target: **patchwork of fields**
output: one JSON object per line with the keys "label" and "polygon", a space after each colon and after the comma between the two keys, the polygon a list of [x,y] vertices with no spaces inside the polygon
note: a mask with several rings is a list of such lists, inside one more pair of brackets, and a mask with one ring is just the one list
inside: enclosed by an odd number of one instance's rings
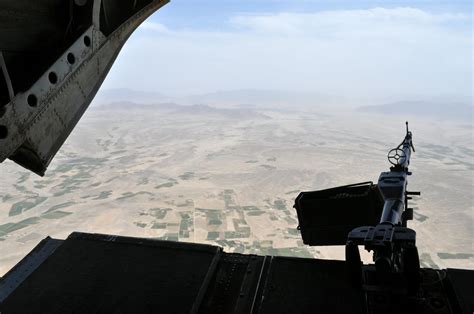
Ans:
{"label": "patchwork of fields", "polygon": [[[64,238],[74,231],[106,233],[221,245],[226,251],[308,257],[343,258],[343,248],[309,248],[301,243],[293,202],[299,192],[370,180],[376,181],[380,172],[388,169],[386,154],[389,148],[398,144],[404,136],[404,121],[385,121],[377,116],[359,113],[328,114],[257,109],[218,109],[205,106],[149,105],[118,104],[90,108],[54,160],[43,179],[7,161],[1,165],[2,180],[0,189],[0,276],[6,272],[46,236]],[[472,126],[419,119],[411,122],[416,150],[413,156],[409,190],[422,190],[422,196],[414,200],[415,220],[409,225],[417,230],[420,254],[424,267],[447,267],[474,268],[473,243],[473,171]]]}

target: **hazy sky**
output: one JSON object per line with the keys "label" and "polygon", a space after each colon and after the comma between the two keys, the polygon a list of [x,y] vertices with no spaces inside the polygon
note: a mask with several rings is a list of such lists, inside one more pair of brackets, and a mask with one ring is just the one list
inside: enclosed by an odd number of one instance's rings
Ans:
{"label": "hazy sky", "polygon": [[238,0],[173,0],[167,5],[152,16],[136,31],[125,46],[105,83],[104,88],[127,88],[178,95],[213,92],[218,90],[259,89],[318,92],[349,97],[362,97],[370,95],[404,98],[420,96],[435,97],[439,95],[472,98],[472,54],[473,30],[471,1],[352,1]]}

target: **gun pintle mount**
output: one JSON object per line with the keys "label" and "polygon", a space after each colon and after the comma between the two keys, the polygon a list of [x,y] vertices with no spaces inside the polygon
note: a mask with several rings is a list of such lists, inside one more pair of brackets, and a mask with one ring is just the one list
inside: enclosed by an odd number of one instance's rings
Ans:
{"label": "gun pintle mount", "polygon": [[[413,219],[413,209],[407,205],[412,195],[420,195],[420,193],[407,191],[407,178],[412,174],[408,168],[412,151],[415,151],[412,139],[412,134],[406,121],[406,131],[405,138],[397,147],[390,150],[387,157],[391,165],[390,170],[380,174],[377,184],[370,182],[365,182],[317,191],[300,193],[295,201],[299,224],[298,228],[301,232],[304,243],[308,245],[345,245],[347,271],[354,283],[375,289],[383,289],[402,290],[408,293],[416,293],[419,285],[420,263],[416,243],[416,232],[407,227],[407,221]],[[366,250],[372,251],[374,264],[367,268],[369,273],[363,271],[358,245],[363,245]],[[395,281],[397,287],[392,286]]]}

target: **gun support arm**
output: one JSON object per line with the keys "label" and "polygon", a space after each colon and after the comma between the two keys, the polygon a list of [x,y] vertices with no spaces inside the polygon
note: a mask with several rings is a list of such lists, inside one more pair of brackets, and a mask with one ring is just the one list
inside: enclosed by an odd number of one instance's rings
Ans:
{"label": "gun support arm", "polygon": [[378,181],[378,187],[384,199],[384,205],[380,223],[389,223],[393,225],[399,225],[401,222],[402,214],[405,208],[405,203],[407,179],[407,173],[402,171],[391,171],[389,172],[382,172]]}
{"label": "gun support arm", "polygon": [[408,170],[412,148],[414,152],[412,140],[412,134],[409,130],[407,121],[405,138],[397,147],[389,151],[388,160],[393,165],[388,172],[381,172],[377,185],[384,201],[383,209],[379,224],[375,226],[367,226],[355,228],[349,233],[346,244],[346,263],[357,283],[361,280],[360,257],[357,246],[364,245],[365,249],[374,252],[375,269],[379,276],[390,278],[390,274],[401,273],[405,274],[410,291],[415,293],[418,288],[419,270],[419,259],[416,247],[416,235],[415,231],[406,227],[406,220],[410,219],[410,210],[407,203],[410,195],[420,194],[407,191],[407,177],[411,174]]}

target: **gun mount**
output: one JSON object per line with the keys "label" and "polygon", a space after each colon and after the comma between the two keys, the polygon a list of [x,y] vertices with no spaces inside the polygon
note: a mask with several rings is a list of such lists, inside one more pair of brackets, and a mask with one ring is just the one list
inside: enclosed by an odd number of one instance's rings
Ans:
{"label": "gun mount", "polygon": [[[346,257],[346,266],[354,283],[368,285],[375,289],[388,288],[402,290],[409,293],[416,293],[419,283],[420,264],[416,243],[416,232],[407,227],[407,221],[413,219],[413,209],[408,207],[408,202],[412,195],[420,195],[420,193],[407,191],[407,177],[412,174],[408,169],[410,162],[411,152],[415,151],[412,139],[412,134],[406,121],[406,134],[404,139],[397,147],[390,150],[387,157],[391,164],[390,171],[381,173],[377,183],[366,182],[344,186],[326,190],[310,192],[303,192],[296,198],[295,205],[298,215],[299,225],[304,243],[310,245],[345,245]],[[363,245],[366,250],[372,251],[375,271],[370,275],[362,273],[362,264],[358,246]],[[392,282],[397,282],[397,287],[392,286]]]}

